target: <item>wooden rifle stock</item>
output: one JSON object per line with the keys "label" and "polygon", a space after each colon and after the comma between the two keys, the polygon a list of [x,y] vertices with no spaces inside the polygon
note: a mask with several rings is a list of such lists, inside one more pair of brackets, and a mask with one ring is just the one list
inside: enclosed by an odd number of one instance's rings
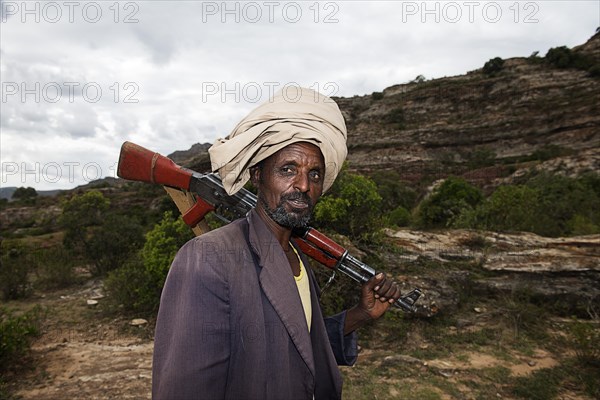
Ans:
{"label": "wooden rifle stock", "polygon": [[121,149],[118,165],[117,175],[124,179],[164,185],[185,190],[189,190],[191,180],[193,173],[179,166],[168,158],[131,142],[124,142]]}
{"label": "wooden rifle stock", "polygon": [[[193,172],[183,168],[168,158],[131,142],[124,142],[122,146],[119,158],[117,174],[120,178],[131,180],[159,184],[179,189],[189,191]],[[213,206],[206,202],[198,196],[196,196],[196,203],[181,216],[188,226],[193,227],[197,225],[205,216],[209,212],[214,210]]]}

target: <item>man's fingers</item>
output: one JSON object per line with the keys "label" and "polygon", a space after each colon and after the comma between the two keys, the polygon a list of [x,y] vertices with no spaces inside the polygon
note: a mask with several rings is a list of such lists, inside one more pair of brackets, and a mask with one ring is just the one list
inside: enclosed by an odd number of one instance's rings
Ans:
{"label": "man's fingers", "polygon": [[383,302],[388,301],[393,302],[400,297],[401,293],[400,289],[396,283],[389,279],[387,279],[378,286],[380,287],[375,289],[376,295],[374,296]]}
{"label": "man's fingers", "polygon": [[372,277],[365,285],[365,289],[377,291],[380,289],[381,283],[385,278],[385,274],[381,272]]}

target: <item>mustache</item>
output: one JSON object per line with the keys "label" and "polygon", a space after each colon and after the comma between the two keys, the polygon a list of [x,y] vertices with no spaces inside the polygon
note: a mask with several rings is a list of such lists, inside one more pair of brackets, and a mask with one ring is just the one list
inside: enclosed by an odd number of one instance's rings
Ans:
{"label": "mustache", "polygon": [[310,208],[311,208],[313,207],[313,203],[309,196],[305,193],[299,192],[294,192],[286,194],[285,194],[280,197],[280,202],[289,201],[301,201],[307,203]]}

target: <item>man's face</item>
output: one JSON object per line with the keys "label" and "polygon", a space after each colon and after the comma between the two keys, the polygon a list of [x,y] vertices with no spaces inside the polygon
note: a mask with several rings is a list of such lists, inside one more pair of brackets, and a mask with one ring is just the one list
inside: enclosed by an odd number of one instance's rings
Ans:
{"label": "man's face", "polygon": [[262,166],[253,170],[252,177],[253,184],[258,188],[259,205],[273,221],[286,228],[307,227],[315,205],[322,193],[325,168],[324,159],[318,147],[309,143],[299,142],[287,146],[263,161]]}

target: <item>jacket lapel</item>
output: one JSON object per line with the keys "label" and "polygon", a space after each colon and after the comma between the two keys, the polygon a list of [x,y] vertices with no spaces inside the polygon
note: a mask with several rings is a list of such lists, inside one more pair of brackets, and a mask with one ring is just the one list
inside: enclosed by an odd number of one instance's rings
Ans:
{"label": "jacket lapel", "polygon": [[258,259],[261,268],[259,278],[263,291],[284,325],[299,353],[304,360],[312,374],[315,375],[315,368],[311,341],[298,290],[292,274],[289,263],[280,245],[274,236],[254,210],[250,210],[247,216],[249,224],[249,242]]}

